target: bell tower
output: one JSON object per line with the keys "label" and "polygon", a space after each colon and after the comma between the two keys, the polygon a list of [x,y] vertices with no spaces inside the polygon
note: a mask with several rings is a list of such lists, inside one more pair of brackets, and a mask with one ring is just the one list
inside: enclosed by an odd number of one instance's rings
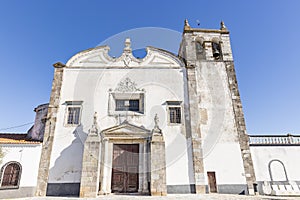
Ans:
{"label": "bell tower", "polygon": [[[248,137],[246,130],[244,116],[238,88],[228,30],[222,21],[219,30],[194,28],[190,26],[186,19],[179,51],[179,56],[186,62],[187,91],[188,95],[189,107],[188,111],[190,117],[186,120],[188,137],[190,137],[191,143],[193,167],[196,193],[213,192],[214,190],[212,186],[214,183],[219,192],[230,190],[232,193],[243,192],[246,194],[254,194],[254,189],[255,177],[252,160],[249,148]],[[211,174],[215,174],[214,181],[209,178]]]}

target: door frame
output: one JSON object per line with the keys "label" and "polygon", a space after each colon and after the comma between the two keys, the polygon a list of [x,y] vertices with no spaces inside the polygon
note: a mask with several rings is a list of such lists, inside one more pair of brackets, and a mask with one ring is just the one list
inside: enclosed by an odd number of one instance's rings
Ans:
{"label": "door frame", "polygon": [[124,122],[120,124],[103,130],[100,134],[102,139],[101,144],[101,153],[100,157],[101,159],[99,183],[99,190],[98,194],[111,194],[112,169],[113,149],[113,144],[139,144],[139,170],[138,179],[139,183],[138,192],[140,194],[149,194],[149,186],[148,182],[150,182],[150,154],[150,142],[152,134],[150,130],[148,130],[141,126],[137,126],[129,123],[128,121],[124,121]]}
{"label": "door frame", "polygon": [[[216,178],[216,172],[214,171],[207,171],[208,185],[208,189],[209,193],[218,193],[218,190]],[[214,187],[212,191],[211,185],[214,185]],[[210,179],[210,177],[213,177],[213,179]]]}
{"label": "door frame", "polygon": [[[137,191],[133,192],[128,192],[128,190],[126,190],[126,186],[124,185],[123,185],[125,187],[125,191],[119,192],[113,192],[116,193],[134,193],[138,192],[139,186],[139,172],[140,160],[138,156],[138,164],[137,162],[136,166],[138,169],[137,173],[135,174],[137,174],[137,178],[136,187]],[[119,146],[126,145],[137,145],[137,152],[132,152],[134,153],[138,153],[139,155],[140,151],[139,152],[140,148],[140,144],[139,143],[135,144],[120,144],[114,143],[113,146],[113,155],[114,155],[116,148],[114,147],[118,146],[121,147]],[[111,181],[112,179],[111,184],[111,191],[113,187],[113,182],[114,178],[113,180],[114,172],[114,167],[118,167],[116,166],[114,166],[114,160],[112,160],[112,172]],[[124,165],[126,165],[123,167],[128,167],[128,165],[126,161],[125,161]],[[126,173],[126,171],[122,173],[124,175],[123,173]],[[128,178],[128,174],[127,176],[124,176]],[[124,180],[125,182],[129,180]],[[123,182],[123,184],[126,184],[124,182]]]}
{"label": "door frame", "polygon": [[134,140],[122,141],[114,139],[110,140],[106,139],[103,146],[101,156],[102,158],[100,170],[100,181],[99,185],[100,185],[98,194],[102,195],[103,194],[108,194],[112,193],[111,187],[112,179],[113,149],[113,145],[116,144],[139,144],[139,166],[138,183],[139,181],[138,189],[138,193],[141,194],[149,194],[149,186],[148,182],[150,182],[149,163],[150,156],[148,155],[149,149],[149,144],[147,140]]}

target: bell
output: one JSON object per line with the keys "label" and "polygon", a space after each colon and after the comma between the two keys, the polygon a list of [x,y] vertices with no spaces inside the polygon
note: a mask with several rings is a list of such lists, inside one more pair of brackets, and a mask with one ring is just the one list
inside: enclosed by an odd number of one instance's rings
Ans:
{"label": "bell", "polygon": [[213,49],[213,57],[218,58],[220,55],[220,53],[218,49]]}

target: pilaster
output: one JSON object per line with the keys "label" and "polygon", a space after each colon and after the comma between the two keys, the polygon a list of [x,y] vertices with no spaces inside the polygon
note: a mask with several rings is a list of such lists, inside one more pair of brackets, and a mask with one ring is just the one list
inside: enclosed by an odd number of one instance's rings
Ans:
{"label": "pilaster", "polygon": [[94,198],[97,196],[99,189],[100,166],[100,158],[101,140],[100,136],[96,135],[92,135],[90,133],[85,142],[84,147],[82,166],[81,180],[80,189],[80,197],[83,198]]}
{"label": "pilaster", "polygon": [[244,114],[242,109],[242,105],[237,82],[235,70],[233,62],[225,62],[226,64],[226,68],[228,79],[228,83],[232,98],[233,109],[234,113],[235,121],[237,129],[239,141],[243,163],[248,190],[249,195],[254,195],[254,184],[256,180],[252,159],[249,146],[249,138],[246,132],[246,127],[244,118]]}
{"label": "pilaster", "polygon": [[156,114],[154,118],[155,125],[153,130],[152,131],[152,138],[150,144],[151,153],[150,164],[150,174],[151,172],[150,179],[150,194],[153,196],[166,196],[167,194],[166,177],[166,168],[165,147],[165,143],[162,132],[158,125],[158,121],[159,121],[157,114]]}
{"label": "pilaster", "polygon": [[193,165],[195,181],[195,190],[197,194],[204,194],[205,192],[204,168],[203,157],[202,147],[202,143],[200,127],[200,121],[198,104],[198,100],[199,98],[197,92],[197,90],[196,71],[194,67],[189,67],[188,65],[187,70],[187,82],[189,101],[189,105],[190,127],[190,134],[187,136],[191,137],[192,153],[193,161]]}
{"label": "pilaster", "polygon": [[166,179],[166,170],[165,149],[165,142],[162,135],[154,135],[152,136],[151,147],[151,178],[150,176],[151,181],[150,190],[150,194],[153,196],[166,196],[167,194]]}
{"label": "pilaster", "polygon": [[52,87],[47,117],[46,122],[43,142],[41,155],[38,174],[37,185],[35,196],[46,196],[47,187],[49,175],[49,171],[50,161],[53,144],[55,130],[57,118],[57,113],[59,108],[59,104],[62,84],[63,78],[63,74],[65,65],[58,62],[53,65],[55,69],[54,74],[54,78],[52,83]]}
{"label": "pilaster", "polygon": [[101,142],[103,141],[100,135],[98,129],[97,118],[97,114],[95,111],[93,122],[93,124],[90,130],[87,138],[84,144],[84,149],[83,153],[82,166],[81,180],[80,189],[80,197],[85,198],[96,198],[99,190],[99,182],[100,176],[101,170],[100,172],[101,157],[100,157],[103,151],[101,151],[102,146]]}

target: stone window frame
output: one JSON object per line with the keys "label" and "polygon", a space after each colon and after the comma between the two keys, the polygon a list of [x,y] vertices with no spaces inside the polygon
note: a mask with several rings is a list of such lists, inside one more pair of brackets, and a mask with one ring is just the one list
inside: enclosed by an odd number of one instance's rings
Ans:
{"label": "stone window frame", "polygon": [[213,55],[214,52],[214,44],[218,45],[219,49],[218,48],[219,53],[219,57],[215,57],[213,56],[214,60],[217,61],[223,61],[222,45],[222,41],[218,38],[214,37],[213,39],[212,37],[211,44],[211,50]]}
{"label": "stone window frame", "polygon": [[[145,92],[143,91],[138,91],[136,92],[109,92],[109,102],[108,115],[111,116],[138,116],[145,115]],[[139,111],[116,111],[116,100],[139,100]]]}
{"label": "stone window frame", "polygon": [[[206,52],[205,41],[202,37],[198,38],[200,37],[197,37],[194,42],[195,44],[195,50],[197,59],[201,60],[205,60],[206,58]],[[200,45],[202,49],[202,52],[197,51],[200,50],[196,47],[199,45]]]}
{"label": "stone window frame", "polygon": [[[178,126],[183,125],[183,108],[182,101],[166,101],[167,119],[167,124],[170,126]],[[180,123],[171,123],[170,114],[170,108],[172,108],[175,107],[180,108]]]}
{"label": "stone window frame", "polygon": [[[13,161],[9,161],[11,162],[8,162],[1,167],[0,176],[0,190],[5,189],[18,189],[20,184],[21,177],[22,171],[22,166],[19,162]],[[17,184],[15,185],[6,186],[2,186],[3,176],[4,178],[4,173],[6,169],[9,165],[11,165],[14,164],[18,165],[19,169],[17,181]]]}
{"label": "stone window frame", "polygon": [[[66,101],[65,104],[66,105],[65,112],[64,126],[67,127],[73,127],[80,126],[81,124],[81,119],[83,107],[82,105],[83,101]],[[80,110],[78,122],[80,123],[77,124],[69,124],[68,122],[69,112],[69,108],[79,108]]]}

